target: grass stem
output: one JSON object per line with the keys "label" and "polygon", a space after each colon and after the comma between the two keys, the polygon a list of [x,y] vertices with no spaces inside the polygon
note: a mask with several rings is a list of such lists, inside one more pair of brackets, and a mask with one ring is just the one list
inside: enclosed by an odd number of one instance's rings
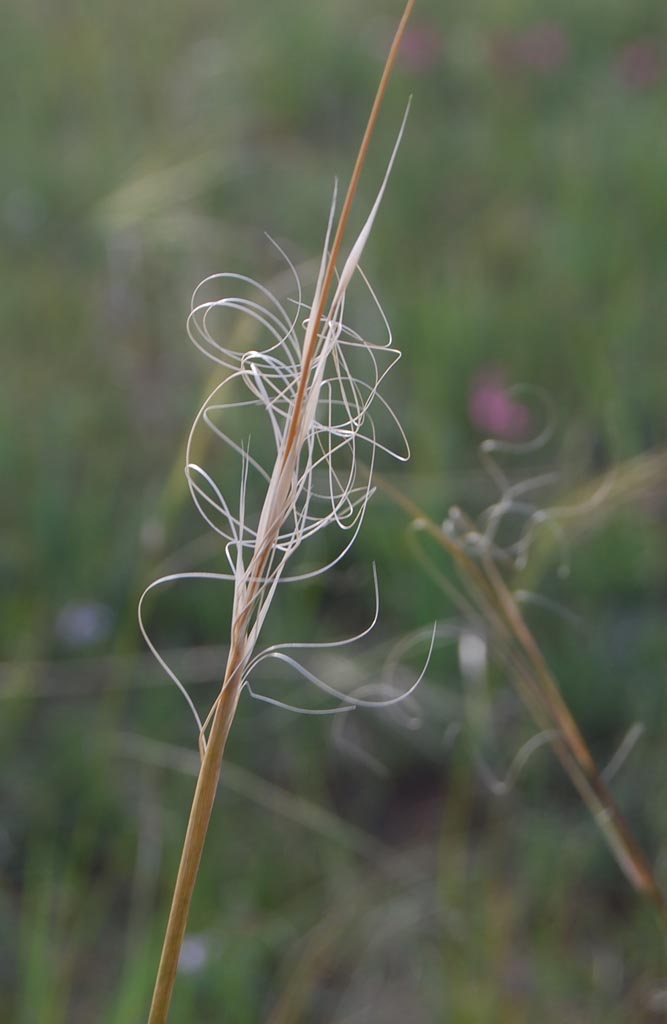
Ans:
{"label": "grass stem", "polygon": [[192,898],[219,780],[224,751],[238,702],[241,687],[237,656],[231,651],[225,681],[214,715],[195,790],[174,891],[148,1020],[148,1024],[164,1024],[167,1020]]}
{"label": "grass stem", "polygon": [[[271,574],[273,557],[282,525],[293,511],[294,482],[297,478],[304,411],[319,335],[319,327],[335,274],[337,260],[361,173],[389,80],[415,0],[407,0],[386,61],[348,187],[326,266],[323,281],[302,356],[298,385],[284,439],[268,489],[258,528],[256,545],[246,574],[241,577],[242,590],[232,629],[231,647],[223,686],[202,731],[201,740],[202,761],[194,795],[171,905],[152,1001],[148,1024],[166,1024],[190,907],[218,785],[224,751],[244,682],[244,673],[252,644],[250,640],[251,621],[264,591],[263,577]],[[210,722],[207,739],[203,736]]]}

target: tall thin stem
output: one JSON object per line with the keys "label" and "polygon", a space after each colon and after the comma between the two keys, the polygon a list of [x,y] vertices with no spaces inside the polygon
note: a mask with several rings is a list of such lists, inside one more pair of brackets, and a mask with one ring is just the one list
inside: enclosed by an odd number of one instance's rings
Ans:
{"label": "tall thin stem", "polygon": [[[304,393],[317,342],[318,326],[322,318],[335,273],[336,265],[342,242],[361,174],[388,84],[400,47],[407,24],[415,4],[416,0],[408,0],[387,57],[356,160],[343,204],[340,217],[332,244],[319,302],[314,312],[313,322],[314,326],[308,350],[305,354],[302,374],[295,403],[296,409],[300,410],[303,402]],[[283,457],[286,461],[296,440],[299,423],[299,417],[295,415],[288,433]]]}
{"label": "tall thin stem", "polygon": [[[260,583],[282,524],[289,511],[282,503],[289,492],[287,487],[277,505],[269,509],[277,514],[268,516],[266,534],[255,550],[251,560],[248,575],[251,580],[242,609],[232,627],[232,643],[223,685],[214,708],[210,730],[203,752],[202,762],[193,799],[154,989],[148,1024],[166,1024],[193,893],[213,808],[225,748],[243,685],[247,656],[247,628],[261,587]],[[297,446],[306,391],[317,344],[318,330],[334,277],[336,264],[358,183],[391,73],[415,0],[408,0],[387,58],[350,181],[328,259],[309,343],[304,351],[298,388],[276,474],[284,480],[298,463]]]}

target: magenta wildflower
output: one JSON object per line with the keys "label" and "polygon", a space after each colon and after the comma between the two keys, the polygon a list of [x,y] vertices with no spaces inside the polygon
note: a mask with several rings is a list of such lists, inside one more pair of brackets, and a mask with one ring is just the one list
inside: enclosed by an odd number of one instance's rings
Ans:
{"label": "magenta wildflower", "polygon": [[502,373],[495,368],[487,369],[481,371],[474,379],[469,393],[468,410],[471,422],[481,432],[494,438],[513,441],[524,439],[531,428],[531,418],[529,409],[524,405],[515,401],[505,386]]}

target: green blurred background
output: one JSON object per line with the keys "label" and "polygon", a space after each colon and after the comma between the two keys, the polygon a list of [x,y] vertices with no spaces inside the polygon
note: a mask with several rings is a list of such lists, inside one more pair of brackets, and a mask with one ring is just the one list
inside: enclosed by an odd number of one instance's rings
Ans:
{"label": "green blurred background", "polygon": [[[269,231],[307,275],[319,255],[334,176],[346,183],[400,5],[383,1],[264,2],[13,0],[3,6],[0,40],[1,421],[0,674],[3,821],[0,833],[0,1019],[15,1024],[124,1024],[144,1020],[196,770],[196,733],[184,702],[146,652],[135,621],[138,596],[151,578],[173,569],[221,568],[221,554],[190,506],[182,470],[182,445],[213,368],[188,343],[184,326],[193,287],[214,270],[235,270],[284,289],[286,268],[263,234]],[[402,149],[364,261],[405,356],[383,392],[398,408],[414,452],[408,467],[381,466],[394,483],[440,521],[454,502],[477,513],[497,496],[477,452],[489,432],[519,440],[540,427],[541,403],[509,395],[504,386],[524,382],[547,393],[556,412],[553,436],[542,449],[502,462],[512,480],[557,474],[534,500],[563,506],[613,465],[621,482],[649,452],[631,501],[609,501],[565,521],[572,572],[561,579],[556,549],[546,546],[523,580],[568,614],[535,609],[536,634],[601,765],[609,761],[634,723],[644,729],[638,746],[613,783],[621,804],[663,878],[667,867],[665,487],[658,452],[667,432],[665,323],[667,264],[667,7],[647,0],[470,0],[465,5],[419,0],[361,185],[356,224],[372,202],[409,94],[414,100]],[[360,712],[342,729],[243,699],[202,868],[173,1007],[174,1023],[610,1022],[667,1020],[664,945],[652,916],[628,886],[548,749],[537,751],[506,796],[493,795],[488,775],[502,776],[533,729],[499,666],[473,708],[453,651],[437,651],[419,695],[420,716]],[[382,602],[379,626],[362,646],[322,655],[315,668],[335,683],[378,679],[395,639],[452,615],[452,606],[415,557],[404,514],[378,493],[353,553],[331,575],[280,598],[265,640],[336,638],[358,630],[373,615],[372,560],[377,562]],[[231,599],[223,587],[185,585],[149,602],[151,633],[180,666],[200,709],[210,705],[224,661]],[[303,687],[266,671],[262,681],[298,701]],[[360,298],[357,324],[375,323]],[[238,486],[221,458],[222,486]],[[424,648],[404,668],[410,679]]]}

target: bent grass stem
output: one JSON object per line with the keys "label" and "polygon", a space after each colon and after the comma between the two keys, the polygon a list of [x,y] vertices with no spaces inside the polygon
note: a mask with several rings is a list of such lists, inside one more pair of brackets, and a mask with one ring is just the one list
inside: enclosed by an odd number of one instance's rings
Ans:
{"label": "bent grass stem", "polygon": [[539,728],[548,732],[552,749],[593,816],[621,869],[633,887],[653,905],[663,928],[667,932],[667,899],[648,860],[599,770],[588,745],[511,591],[492,557],[486,554],[476,561],[414,502],[381,477],[376,477],[377,486],[454,559],[468,590],[467,598],[460,600],[466,615],[472,607],[475,614],[485,625],[491,644],[507,665],[520,695]]}

